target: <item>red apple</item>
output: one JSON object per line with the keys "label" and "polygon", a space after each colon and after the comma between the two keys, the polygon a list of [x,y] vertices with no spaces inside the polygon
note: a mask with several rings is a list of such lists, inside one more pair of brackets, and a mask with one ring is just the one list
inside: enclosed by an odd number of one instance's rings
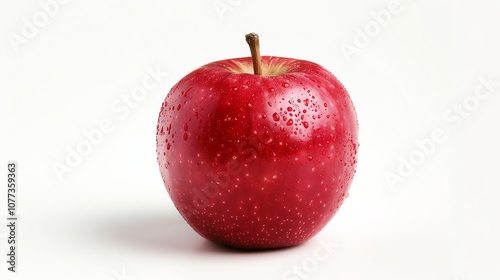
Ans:
{"label": "red apple", "polygon": [[250,249],[284,247],[302,243],[317,234],[333,217],[347,196],[357,162],[358,132],[357,117],[351,100],[345,89],[332,73],[315,63],[296,59],[266,56],[260,58],[257,35],[251,32],[247,37],[253,56],[212,62],[192,72],[180,80],[171,90],[162,105],[157,128],[157,155],[163,181],[176,208],[194,230],[207,239],[230,246]]}

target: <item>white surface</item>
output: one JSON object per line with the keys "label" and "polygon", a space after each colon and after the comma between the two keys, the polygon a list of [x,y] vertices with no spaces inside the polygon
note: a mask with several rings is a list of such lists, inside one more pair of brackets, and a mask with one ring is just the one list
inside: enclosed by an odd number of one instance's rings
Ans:
{"label": "white surface", "polygon": [[[0,131],[0,166],[5,171],[8,159],[19,163],[19,228],[18,273],[9,273],[5,262],[0,267],[0,279],[137,279],[280,279],[297,264],[308,275],[289,275],[288,279],[481,280],[500,279],[500,248],[498,159],[500,155],[498,125],[499,87],[456,127],[442,116],[473,93],[481,76],[500,80],[498,31],[500,4],[492,0],[460,4],[449,1],[401,1],[402,10],[362,49],[348,60],[341,50],[342,42],[352,44],[357,27],[364,28],[372,19],[371,13],[385,9],[390,1],[228,1],[69,1],[16,53],[9,40],[10,33],[20,34],[24,17],[30,19],[42,10],[37,1],[3,1],[0,5]],[[251,253],[229,251],[212,245],[193,232],[180,218],[163,187],[156,161],[155,132],[158,111],[167,92],[178,79],[197,67],[215,60],[249,55],[243,35],[251,30],[260,34],[262,54],[301,58],[317,62],[334,72],[347,88],[356,106],[360,124],[359,164],[349,197],[339,213],[317,237],[304,245],[283,250]],[[400,157],[407,158],[417,148],[413,141],[428,138],[436,127],[446,131],[447,139],[403,182],[390,189],[383,174],[396,172]],[[59,181],[51,166],[55,161],[64,163],[67,145],[74,148],[83,138],[82,131],[97,128],[103,119],[109,119],[114,127],[82,162]],[[127,116],[111,108],[123,95],[128,95],[155,66],[168,73]],[[6,182],[2,174],[0,198],[0,213],[6,214]],[[1,255],[6,257],[6,226],[0,226]],[[220,18],[214,7],[214,3],[232,5]],[[334,250],[326,251],[321,244],[335,242]]]}

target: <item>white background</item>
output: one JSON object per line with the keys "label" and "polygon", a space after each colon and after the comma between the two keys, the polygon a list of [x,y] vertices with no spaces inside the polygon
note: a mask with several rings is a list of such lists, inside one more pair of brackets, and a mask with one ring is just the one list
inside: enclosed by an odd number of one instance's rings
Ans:
{"label": "white background", "polygon": [[[355,54],[346,57],[341,48],[343,44],[355,45],[356,28],[364,29],[373,19],[373,14],[387,8],[389,0],[281,1],[210,0],[198,1],[69,1],[29,38],[17,47],[10,42],[13,35],[22,36],[23,25],[44,11],[39,4],[49,1],[2,1],[0,5],[0,153],[1,176],[0,217],[6,217],[6,165],[8,160],[17,160],[19,169],[18,210],[18,273],[8,272],[4,260],[0,266],[0,279],[112,279],[117,280],[178,279],[280,279],[296,265],[308,274],[288,279],[393,280],[500,280],[499,181],[498,176],[500,87],[496,87],[489,97],[479,101],[457,127],[443,117],[457,105],[471,99],[481,76],[500,81],[500,44],[498,33],[500,5],[494,0],[458,2],[427,0],[417,1],[401,0],[401,10]],[[233,251],[214,246],[190,229],[175,210],[163,185],[156,162],[155,135],[157,117],[162,101],[175,82],[192,70],[211,61],[249,55],[244,34],[252,31],[260,33],[262,54],[299,58],[314,61],[331,70],[347,88],[357,109],[360,127],[359,165],[349,196],[339,213],[319,235],[304,245],[288,249],[254,253]],[[79,164],[59,180],[52,166],[54,162],[65,163],[68,149],[85,139],[81,131],[95,129],[103,119],[110,119],[114,128]],[[436,128],[443,128],[447,137],[404,180],[391,188],[385,177],[390,172],[397,174],[398,164],[419,149],[414,142],[430,137]],[[152,68],[168,73],[125,118],[111,107],[133,91]],[[314,260],[314,252],[329,240],[335,242],[336,248],[322,261]],[[6,219],[2,218],[0,233],[1,260],[6,259],[7,237]],[[216,4],[231,8],[222,12],[215,10]]]}

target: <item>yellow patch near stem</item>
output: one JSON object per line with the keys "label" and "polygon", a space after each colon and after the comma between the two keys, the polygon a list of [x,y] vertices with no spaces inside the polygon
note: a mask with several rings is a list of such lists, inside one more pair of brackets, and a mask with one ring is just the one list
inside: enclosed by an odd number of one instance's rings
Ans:
{"label": "yellow patch near stem", "polygon": [[[289,72],[287,67],[282,64],[276,64],[270,65],[266,64],[262,64],[262,75],[265,76],[274,76],[281,75],[285,74]],[[246,63],[236,62],[234,63],[238,66],[229,70],[233,72],[236,73],[243,73],[254,74],[253,67],[254,66],[250,63]]]}

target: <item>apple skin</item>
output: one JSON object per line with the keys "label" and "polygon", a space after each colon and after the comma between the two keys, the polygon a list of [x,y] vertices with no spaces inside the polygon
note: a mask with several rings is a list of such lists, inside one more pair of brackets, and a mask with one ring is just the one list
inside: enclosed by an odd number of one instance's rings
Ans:
{"label": "apple skin", "polygon": [[191,227],[202,236],[215,242],[238,248],[253,249],[285,247],[299,244],[313,237],[331,220],[347,196],[355,172],[358,146],[358,122],[353,104],[345,88],[329,71],[317,64],[307,61],[288,58],[262,56],[263,75],[254,75],[252,71],[252,61],[250,57],[224,60],[210,63],[192,72],[183,78],[172,88],[162,105],[158,121],[156,140],[158,161],[163,181],[176,208]]}

